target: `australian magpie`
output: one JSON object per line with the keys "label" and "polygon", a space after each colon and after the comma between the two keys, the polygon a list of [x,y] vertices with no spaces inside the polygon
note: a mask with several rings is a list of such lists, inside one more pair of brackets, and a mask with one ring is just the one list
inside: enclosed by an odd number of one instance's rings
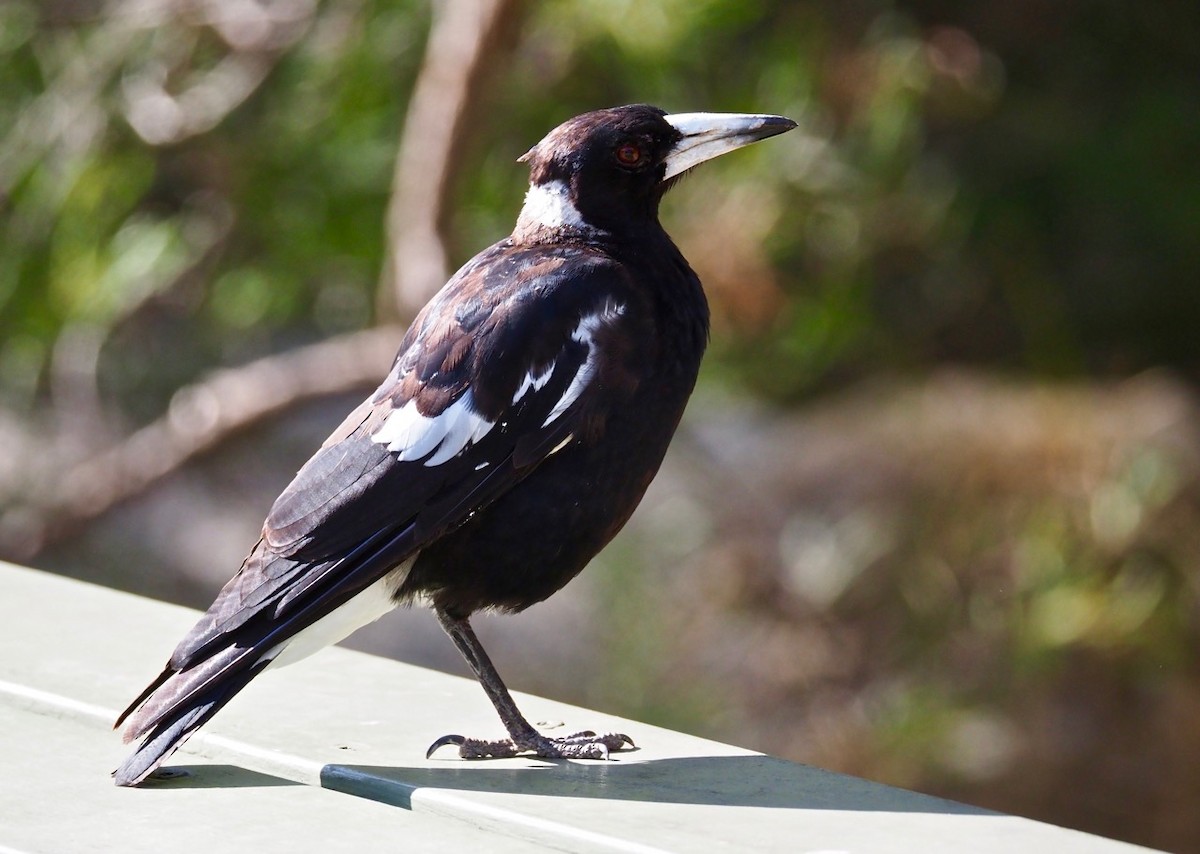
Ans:
{"label": "australian magpie", "polygon": [[623,735],[584,733],[557,739],[539,734],[521,715],[467,620],[481,608],[518,612],[556,592],[610,541],[631,515],[658,469],[693,388],[708,335],[708,308],[699,280],[658,221],[659,200],[683,172],[706,160],[796,126],[781,116],[701,113],[670,114],[645,104],[594,111],[564,122],[521,158],[531,169],[530,187],[512,235],[468,261],[413,320],[386,380],[331,435],[273,504],[253,551],[177,648],[163,671],[118,718],[125,740],[141,742],[114,774],[117,785],[137,785],[262,670],[303,658],[404,603],[427,603],[482,684],[510,735],[499,742],[446,735],[430,748],[453,743],[465,759],[518,754],[601,759],[632,741]]}

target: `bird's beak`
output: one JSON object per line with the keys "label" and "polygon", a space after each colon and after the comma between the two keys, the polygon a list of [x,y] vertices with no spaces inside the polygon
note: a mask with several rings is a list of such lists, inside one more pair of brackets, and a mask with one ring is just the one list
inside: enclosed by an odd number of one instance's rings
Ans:
{"label": "bird's beak", "polygon": [[668,180],[703,162],[762,139],[786,132],[796,127],[796,122],[785,117],[772,115],[697,112],[666,115],[664,119],[681,133],[682,137],[668,154],[665,160],[666,169],[663,180]]}

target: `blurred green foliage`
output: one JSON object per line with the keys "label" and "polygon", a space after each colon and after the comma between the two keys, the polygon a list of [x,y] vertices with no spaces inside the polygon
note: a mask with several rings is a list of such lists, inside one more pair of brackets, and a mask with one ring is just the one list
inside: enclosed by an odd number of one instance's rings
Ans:
{"label": "blurred green foliage", "polygon": [[[942,366],[966,364],[1036,382],[1120,380],[1160,366],[1191,383],[1200,378],[1200,50],[1200,5],[1105,2],[1008,3],[860,0],[553,0],[527,4],[496,54],[459,163],[448,230],[454,264],[509,232],[527,179],[516,158],[561,120],[594,107],[638,101],[676,110],[775,111],[800,122],[790,136],[705,166],[672,191],[663,220],[704,279],[714,310],[714,340],[703,381],[804,415],[855,379],[925,378]],[[1072,777],[1095,776],[1086,759],[1119,731],[1147,757],[1197,756],[1179,710],[1198,710],[1197,472],[1187,453],[1144,430],[1051,483],[1044,476],[1066,441],[1053,418],[1027,452],[1009,453],[1012,423],[996,418],[993,449],[966,460],[942,453],[962,440],[952,433],[916,452],[873,436],[871,411],[828,432],[866,438],[832,484],[905,468],[887,502],[856,494],[857,516],[835,508],[837,489],[769,493],[780,520],[741,554],[705,500],[678,496],[601,559],[610,574],[595,595],[611,622],[601,656],[610,680],[583,699],[736,740],[735,725],[765,749],[1040,814],[1126,836],[1178,846],[1193,829],[1151,814],[1113,816],[1128,782],[1149,773],[1115,745],[1105,797],[1059,805]],[[82,418],[98,440],[161,416],[176,390],[212,369],[374,324],[394,155],[431,22],[429,3],[376,0],[258,0],[242,4],[65,0],[1,0],[0,30],[0,408],[31,423]],[[738,663],[753,694],[739,712],[716,700],[723,685],[673,675],[680,640],[733,649],[755,642]],[[836,647],[844,670],[814,678],[798,649]],[[678,625],[662,615],[682,601],[685,616],[719,608],[723,616]],[[1002,758],[1037,764],[1046,785],[1028,785]],[[815,562],[829,570],[816,587],[792,569]],[[1171,784],[1182,799],[1200,786],[1181,769]],[[929,436],[928,423],[914,416],[895,435]],[[668,581],[656,567],[675,563],[688,583]],[[1129,403],[1152,408],[1194,393]]]}
{"label": "blurred green foliage", "polygon": [[0,346],[0,393],[10,406],[29,406],[46,390],[60,334],[74,325],[95,329],[104,343],[98,380],[137,421],[159,414],[172,390],[215,364],[235,363],[294,342],[367,325],[384,239],[382,223],[403,103],[421,58],[429,10],[422,4],[329,3],[318,9],[292,4],[307,19],[280,56],[272,44],[247,52],[245,75],[270,62],[270,77],[213,128],[170,136],[170,101],[153,93],[229,85],[224,78],[203,79],[238,54],[202,21],[171,13],[169,3],[157,19],[152,4],[115,4],[110,15],[98,4],[9,2],[2,8],[9,23],[0,70],[0,111],[11,118],[0,149],[5,254],[0,259],[0,311],[7,320]]}
{"label": "blurred green foliage", "polygon": [[[1199,132],[1193,11],[1076,3],[1002,13],[941,4],[706,2],[553,2],[530,7],[483,99],[457,183],[452,234],[456,262],[508,231],[525,178],[513,159],[560,119],[598,105],[643,100],[678,109],[767,109],[793,115],[802,125],[786,146],[765,146],[698,173],[670,198],[665,216],[708,279],[717,312],[718,373],[789,400],[855,375],[965,360],[1046,374],[1125,373],[1159,363],[1196,370],[1200,253],[1191,230],[1200,217]],[[242,52],[270,65],[266,78],[213,127],[171,128],[188,90],[231,84],[217,73],[238,54],[238,42],[218,24],[146,5],[8,0],[2,8],[0,185],[5,251],[0,261],[0,309],[5,317],[0,392],[10,404],[28,405],[45,386],[55,343],[64,327],[84,323],[102,339],[103,382],[142,419],[161,409],[163,393],[210,364],[236,362],[293,342],[369,324],[385,237],[382,223],[395,144],[429,24],[426,4],[336,0],[271,4],[279,32]],[[146,317],[187,324],[189,345],[170,335],[147,353],[126,330]],[[159,385],[147,363],[185,365]]]}

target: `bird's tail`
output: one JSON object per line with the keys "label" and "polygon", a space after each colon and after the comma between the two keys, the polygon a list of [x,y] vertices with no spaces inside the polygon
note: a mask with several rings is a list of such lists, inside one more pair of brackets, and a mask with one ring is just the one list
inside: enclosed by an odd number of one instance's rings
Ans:
{"label": "bird's tail", "polygon": [[246,649],[234,647],[222,651],[191,668],[179,671],[170,666],[116,719],[115,728],[125,724],[123,739],[126,743],[141,739],[137,747],[112,774],[117,786],[133,786],[143,781],[169,757],[192,733],[206,722],[269,664],[269,660],[254,661],[248,658]]}

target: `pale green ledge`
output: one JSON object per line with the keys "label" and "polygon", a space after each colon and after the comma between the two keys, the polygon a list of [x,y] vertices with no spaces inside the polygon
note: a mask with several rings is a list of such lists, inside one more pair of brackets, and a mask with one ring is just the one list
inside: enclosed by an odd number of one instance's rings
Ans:
{"label": "pale green ledge", "polygon": [[516,697],[532,721],[562,721],[567,728],[626,731],[641,748],[608,763],[515,759],[466,764],[449,751],[427,762],[424,748],[449,730],[491,734],[499,725],[479,686],[464,679],[337,648],[259,679],[169,761],[192,774],[141,789],[117,789],[108,776],[125,752],[110,724],[118,711],[157,672],[174,642],[197,617],[193,611],[11,565],[0,563],[0,852],[230,852],[443,851],[719,852],[723,851],[836,852],[1113,852],[1146,849],[767,757],[761,754],[531,696]]}

